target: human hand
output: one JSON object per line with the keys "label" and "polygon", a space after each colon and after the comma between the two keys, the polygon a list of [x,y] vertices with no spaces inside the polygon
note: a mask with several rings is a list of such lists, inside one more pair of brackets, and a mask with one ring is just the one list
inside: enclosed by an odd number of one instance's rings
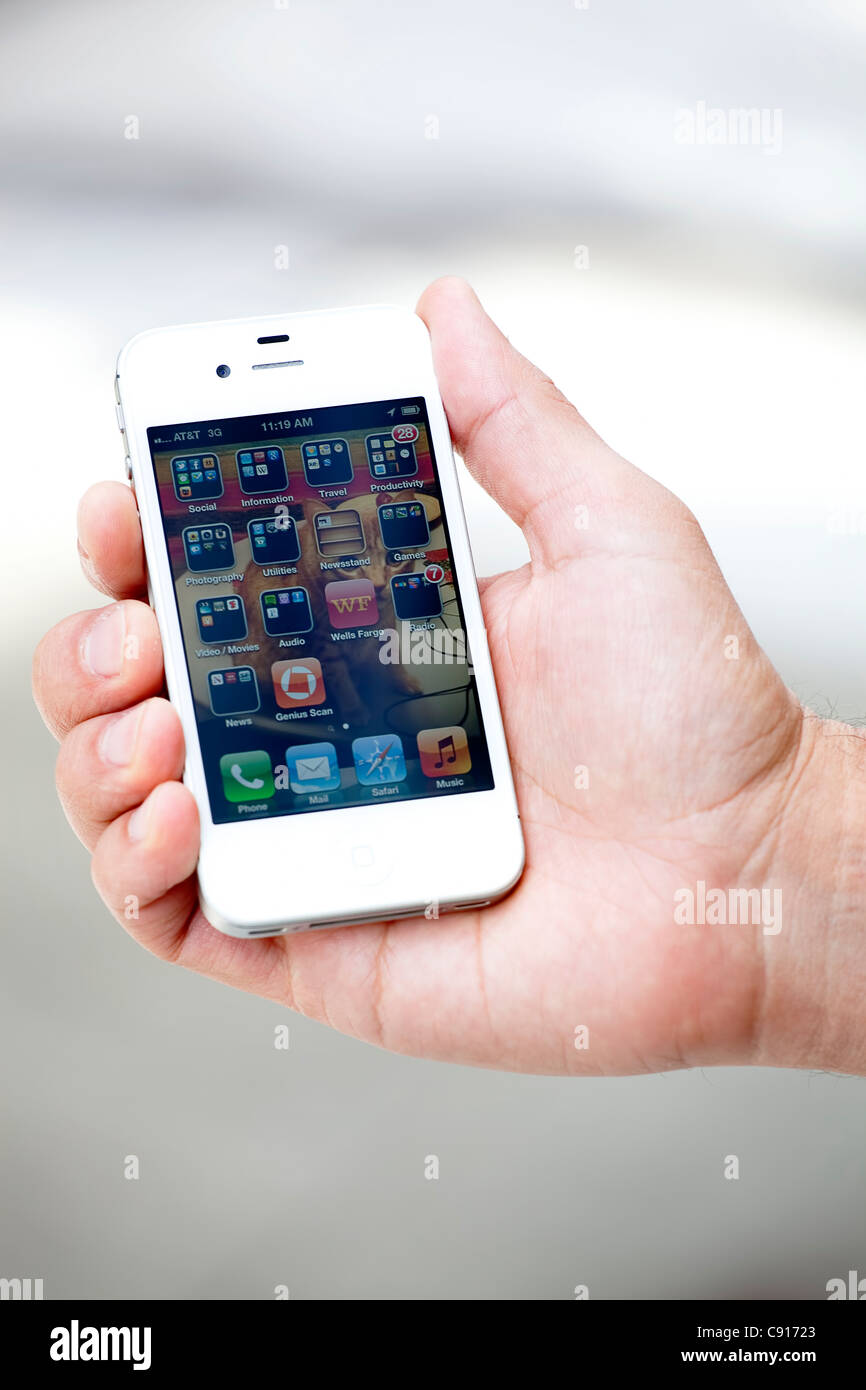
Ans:
{"label": "human hand", "polygon": [[[751,635],[693,516],[675,497],[610,450],[547,379],[511,348],[462,282],[448,279],[429,287],[418,307],[428,325],[452,436],[472,473],[524,530],[532,561],[483,584],[483,604],[527,845],[527,872],[511,896],[491,908],[450,917],[239,941],[211,929],[198,907],[194,874],[199,838],[197,806],[180,781],[184,741],[176,713],[162,697],[161,641],[145,595],[144,559],[134,496],[120,484],[99,484],[82,501],[78,525],[86,572],[116,603],[59,623],[36,650],[34,687],[45,720],[61,741],[56,780],[67,817],[93,856],[93,880],[107,905],[135,939],[162,958],[288,1006],[370,1042],[416,1055],[530,1072],[599,1074],[751,1061],[858,1068],[866,1063],[838,1038],[803,970],[827,978],[819,927],[831,901],[849,924],[834,957],[862,982],[855,911],[838,903],[806,807],[839,805],[833,788],[852,783],[820,721],[807,718]],[[786,917],[778,934],[753,925],[683,925],[674,917],[678,894],[703,881],[709,889],[780,889]],[[828,820],[826,854],[838,870],[839,837]],[[123,904],[137,899],[138,916],[128,921]],[[857,897],[846,860],[844,892]],[[135,637],[137,660],[124,657]]]}

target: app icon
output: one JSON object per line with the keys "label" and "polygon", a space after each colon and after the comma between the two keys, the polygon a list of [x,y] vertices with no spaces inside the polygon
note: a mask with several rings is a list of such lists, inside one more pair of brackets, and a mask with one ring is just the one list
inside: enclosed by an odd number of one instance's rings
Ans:
{"label": "app icon", "polygon": [[424,730],[418,734],[417,741],[422,771],[427,777],[436,778],[465,773],[471,769],[471,762],[465,730],[459,726],[451,726],[443,728]]}
{"label": "app icon", "polygon": [[247,636],[247,624],[243,601],[237,597],[220,598],[202,599],[196,602],[196,614],[200,638],[204,643],[216,643],[240,640]]}
{"label": "app icon", "polygon": [[236,454],[236,464],[241,491],[248,494],[280,492],[287,488],[288,482],[285,462],[282,449],[278,447],[240,450]]}
{"label": "app icon", "polygon": [[431,582],[422,574],[405,574],[395,576],[390,580],[395,613],[399,619],[408,620],[441,616],[442,606],[439,585]]}
{"label": "app icon", "polygon": [[347,440],[336,438],[320,441],[304,443],[302,447],[302,458],[306,481],[311,487],[321,488],[348,483],[353,477],[353,469]]}
{"label": "app icon", "polygon": [[329,617],[332,627],[339,629],[370,626],[378,622],[379,614],[374,585],[366,579],[344,581],[331,581],[325,585],[325,595]]}
{"label": "app icon", "polygon": [[308,592],[305,588],[298,586],[265,592],[259,597],[265,630],[271,636],[277,636],[306,633],[312,629],[313,621]]}
{"label": "app icon", "polygon": [[359,554],[367,548],[360,516],[356,510],[345,508],[339,508],[333,511],[320,512],[315,515],[314,526],[317,547],[321,555],[327,559],[339,556]]}
{"label": "app icon", "polygon": [[182,536],[187,565],[190,570],[198,572],[223,570],[233,568],[235,561],[231,531],[228,526],[221,524],[213,524],[209,526],[184,528]]}
{"label": "app icon", "polygon": [[407,774],[404,754],[401,739],[395,733],[354,739],[352,749],[358,782],[363,786],[375,786],[404,780]]}
{"label": "app icon", "polygon": [[251,549],[251,556],[254,562],[260,565],[276,563],[292,563],[300,557],[300,547],[295,520],[287,513],[283,515],[256,518],[249,522],[247,528]]}
{"label": "app icon", "polygon": [[298,794],[337,790],[340,786],[340,774],[335,747],[330,742],[290,746],[286,751],[286,761],[291,789]]}
{"label": "app icon", "polygon": [[192,501],[220,497],[223,492],[223,483],[219,461],[216,455],[212,454],[172,457],[170,465],[175,494],[181,501]]}
{"label": "app icon", "polygon": [[278,706],[285,709],[323,704],[326,697],[322,669],[318,660],[311,658],[299,658],[294,660],[289,660],[273,663],[271,669],[275,698]]}
{"label": "app icon", "polygon": [[418,468],[414,442],[400,442],[395,437],[401,430],[415,428],[396,426],[393,432],[382,432],[368,436],[365,441],[369,468],[372,475],[377,478],[389,478],[410,476],[416,473]]}
{"label": "app icon", "polygon": [[208,671],[208,686],[211,709],[215,715],[220,716],[254,712],[258,710],[260,706],[258,683],[253,669],[247,665]]}
{"label": "app icon", "polygon": [[220,758],[220,769],[224,796],[230,802],[241,802],[267,799],[276,794],[271,761],[267,752],[257,750],[226,754]]}
{"label": "app icon", "polygon": [[390,503],[378,507],[379,524],[383,542],[386,548],[390,550],[426,547],[430,539],[430,534],[426,510],[420,502],[410,503]]}

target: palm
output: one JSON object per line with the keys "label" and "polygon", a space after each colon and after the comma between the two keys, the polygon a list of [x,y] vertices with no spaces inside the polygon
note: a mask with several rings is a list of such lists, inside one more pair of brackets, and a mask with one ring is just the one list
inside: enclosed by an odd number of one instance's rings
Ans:
{"label": "palm", "polygon": [[[697,1055],[705,1036],[746,1034],[752,1005],[752,939],[682,934],[673,921],[674,893],[699,879],[725,887],[757,861],[772,813],[781,769],[793,747],[798,719],[791,697],[753,641],[704,541],[686,512],[670,498],[670,531],[654,553],[630,554],[640,537],[620,532],[618,545],[545,571],[538,568],[500,577],[485,592],[485,608],[528,845],[529,871],[515,896],[486,918],[487,937],[498,937],[499,972],[486,985],[512,1038],[522,1033],[522,1052],[537,1069],[628,1070],[681,1064]],[[590,1028],[590,1050],[574,1049],[574,1028],[581,1023]],[[740,660],[727,657],[731,635],[739,637]],[[746,819],[744,789],[749,788],[752,811]]]}

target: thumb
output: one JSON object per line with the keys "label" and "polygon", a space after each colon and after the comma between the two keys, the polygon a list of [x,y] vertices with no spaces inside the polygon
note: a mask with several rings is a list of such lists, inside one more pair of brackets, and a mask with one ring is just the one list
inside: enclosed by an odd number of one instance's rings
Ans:
{"label": "thumb", "polygon": [[459,277],[446,277],[433,282],[422,294],[416,310],[430,331],[437,376],[454,443],[473,475],[523,530],[534,559],[551,565],[581,549],[576,513],[578,507],[609,509],[612,496],[623,489],[638,472],[607,447],[554,385],[540,370],[515,350],[485,312],[471,287]]}

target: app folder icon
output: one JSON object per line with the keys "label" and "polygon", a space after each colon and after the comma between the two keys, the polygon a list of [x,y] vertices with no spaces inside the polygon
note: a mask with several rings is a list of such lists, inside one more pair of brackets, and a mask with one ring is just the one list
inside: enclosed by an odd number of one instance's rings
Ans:
{"label": "app folder icon", "polygon": [[265,630],[269,636],[277,636],[306,633],[313,628],[313,618],[308,593],[301,585],[289,588],[269,591],[260,595],[260,603]]}
{"label": "app folder icon", "polygon": [[384,545],[393,550],[427,546],[430,540],[430,532],[426,512],[422,504],[417,502],[392,503],[378,506],[379,525]]}
{"label": "app folder icon", "polygon": [[350,482],[354,477],[349,447],[346,440],[338,438],[305,443],[302,447],[302,457],[306,481],[310,486],[321,488]]}
{"label": "app folder icon", "polygon": [[293,563],[300,557],[300,548],[295,521],[289,514],[283,514],[276,516],[254,518],[248,522],[247,529],[250,542],[252,559],[256,564],[263,565],[277,563]]}
{"label": "app folder icon", "polygon": [[440,616],[442,612],[442,602],[438,584],[428,580],[425,573],[398,574],[391,579],[391,588],[396,617],[402,620],[420,619]]}

